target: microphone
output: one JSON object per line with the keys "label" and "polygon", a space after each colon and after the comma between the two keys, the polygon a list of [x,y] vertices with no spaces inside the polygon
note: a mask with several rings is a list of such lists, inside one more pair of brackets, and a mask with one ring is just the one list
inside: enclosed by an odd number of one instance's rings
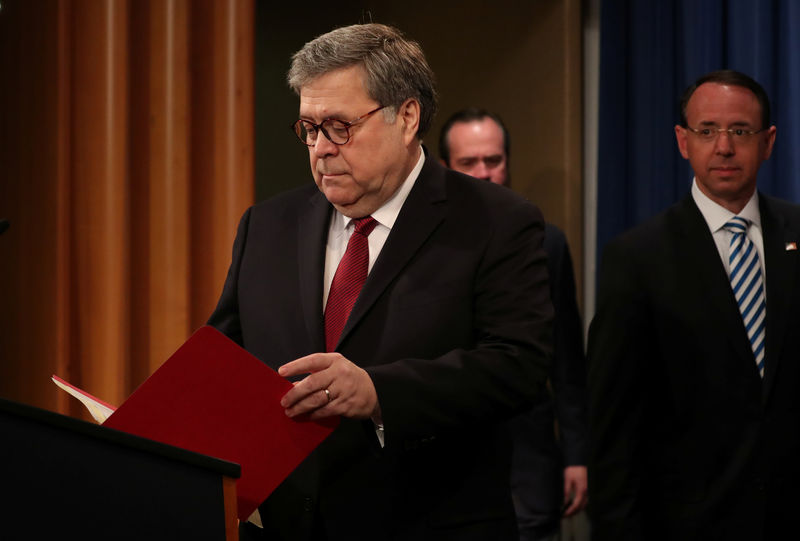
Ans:
{"label": "microphone", "polygon": [[0,234],[4,233],[10,226],[10,222],[8,220],[4,219],[0,219]]}

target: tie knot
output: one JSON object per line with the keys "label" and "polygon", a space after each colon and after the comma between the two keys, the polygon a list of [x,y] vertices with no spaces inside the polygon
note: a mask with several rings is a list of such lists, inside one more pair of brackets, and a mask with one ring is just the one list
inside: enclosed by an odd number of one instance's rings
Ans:
{"label": "tie knot", "polygon": [[737,216],[733,216],[729,221],[725,223],[723,227],[727,230],[734,234],[742,234],[746,233],[750,223],[747,219]]}
{"label": "tie knot", "polygon": [[372,216],[365,216],[367,217],[357,218],[353,218],[354,226],[354,233],[358,233],[368,237],[378,223]]}

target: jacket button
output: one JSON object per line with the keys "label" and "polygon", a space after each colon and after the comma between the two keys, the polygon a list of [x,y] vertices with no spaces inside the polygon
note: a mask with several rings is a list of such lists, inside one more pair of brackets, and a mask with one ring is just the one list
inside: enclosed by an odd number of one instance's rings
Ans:
{"label": "jacket button", "polygon": [[313,510],[313,499],[309,497],[305,497],[303,500],[303,508],[305,512],[312,512]]}

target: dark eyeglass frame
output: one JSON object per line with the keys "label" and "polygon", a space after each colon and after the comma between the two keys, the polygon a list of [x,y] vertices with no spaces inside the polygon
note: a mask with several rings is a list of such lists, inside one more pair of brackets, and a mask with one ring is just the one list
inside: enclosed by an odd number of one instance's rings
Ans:
{"label": "dark eyeglass frame", "polygon": [[[734,140],[747,141],[751,137],[765,131],[765,128],[757,130],[749,130],[742,128],[722,128],[711,126],[705,126],[698,128],[687,127],[685,128],[697,136],[702,140],[709,142],[716,141],[721,133],[726,133]],[[709,133],[702,133],[707,131]]]}
{"label": "dark eyeglass frame", "polygon": [[[299,119],[292,124],[290,128],[304,145],[309,146],[316,146],[316,138],[312,144],[308,142],[301,135],[304,124],[313,128],[317,133],[321,132],[330,142],[336,145],[343,145],[349,142],[352,136],[350,130],[351,127],[367,118],[371,115],[387,107],[383,105],[370,111],[349,122],[334,118],[327,118],[318,124],[312,122],[304,119]],[[326,129],[325,125],[334,122],[338,122],[342,124],[345,129],[347,136],[343,142],[334,141]]]}

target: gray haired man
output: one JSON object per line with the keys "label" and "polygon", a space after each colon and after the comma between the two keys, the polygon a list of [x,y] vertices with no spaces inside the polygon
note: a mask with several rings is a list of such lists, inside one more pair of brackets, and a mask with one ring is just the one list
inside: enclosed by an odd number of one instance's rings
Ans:
{"label": "gray haired man", "polygon": [[445,169],[420,145],[437,107],[433,76],[420,47],[393,28],[373,23],[337,29],[306,44],[293,58],[288,82],[300,97],[299,119],[293,125],[299,143],[307,146],[314,183],[251,207],[241,220],[227,282],[210,322],[296,384],[280,401],[290,418],[341,416],[341,424],[260,507],[264,539],[515,539],[517,535],[509,484],[510,439],[503,421],[530,404],[543,387],[549,366],[551,310],[542,242],[544,226],[539,210],[508,190]]}

